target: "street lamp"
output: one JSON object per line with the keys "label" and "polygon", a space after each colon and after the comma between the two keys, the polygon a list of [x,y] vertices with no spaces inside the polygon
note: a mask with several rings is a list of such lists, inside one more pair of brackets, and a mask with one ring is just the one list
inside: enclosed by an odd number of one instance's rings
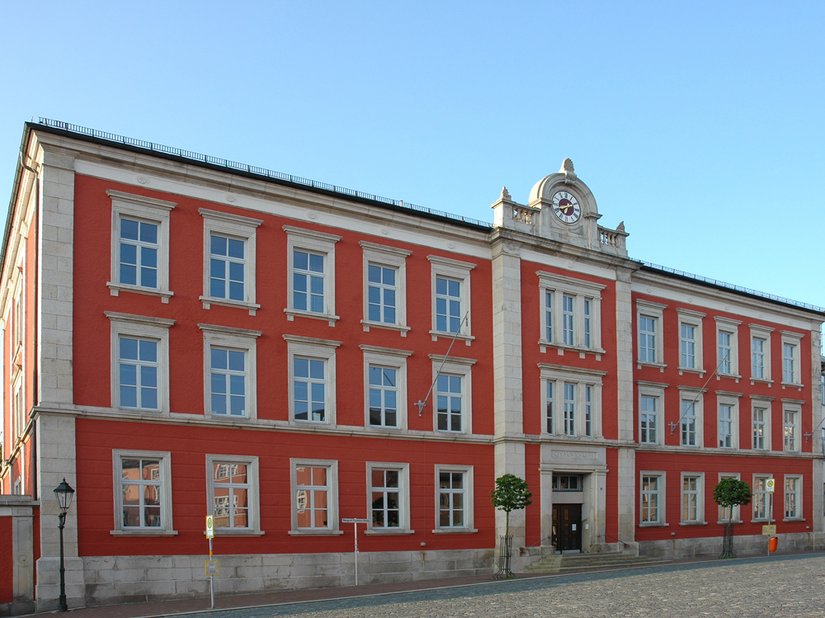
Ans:
{"label": "street lamp", "polygon": [[63,532],[65,525],[66,514],[71,504],[75,490],[64,479],[54,490],[60,511],[59,516],[60,560],[60,565],[59,569],[60,575],[60,584],[59,607],[60,611],[68,611],[65,589],[64,546],[63,539]]}

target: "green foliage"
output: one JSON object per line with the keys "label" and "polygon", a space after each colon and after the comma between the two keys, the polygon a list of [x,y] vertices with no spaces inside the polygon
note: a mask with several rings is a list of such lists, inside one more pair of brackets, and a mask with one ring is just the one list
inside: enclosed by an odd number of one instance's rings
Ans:
{"label": "green foliage", "polygon": [[509,514],[510,511],[522,509],[531,504],[531,499],[532,495],[528,488],[527,483],[522,479],[512,474],[504,474],[496,479],[496,484],[491,494],[492,503],[496,509],[503,510]]}
{"label": "green foliage", "polygon": [[731,508],[735,506],[750,504],[751,499],[751,491],[749,485],[745,482],[735,478],[727,477],[720,480],[714,489],[713,496],[714,501],[722,507]]}

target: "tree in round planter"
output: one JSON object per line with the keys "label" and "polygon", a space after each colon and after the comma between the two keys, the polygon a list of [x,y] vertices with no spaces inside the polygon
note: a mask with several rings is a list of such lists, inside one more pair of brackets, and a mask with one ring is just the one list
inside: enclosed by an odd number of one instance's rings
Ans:
{"label": "tree in round planter", "polygon": [[512,544],[512,537],[509,532],[509,516],[511,511],[522,509],[531,504],[531,493],[526,482],[518,476],[508,473],[496,478],[496,484],[491,494],[492,503],[495,508],[505,512],[505,535],[501,539],[497,578],[507,578],[514,577],[511,568]]}
{"label": "tree in round planter", "polygon": [[733,511],[734,507],[749,504],[751,500],[751,490],[747,483],[736,478],[731,477],[727,477],[720,480],[714,489],[713,496],[715,502],[722,507],[726,509],[728,514],[725,523],[725,531],[723,539],[723,545],[720,558],[731,558],[735,557],[733,546]]}

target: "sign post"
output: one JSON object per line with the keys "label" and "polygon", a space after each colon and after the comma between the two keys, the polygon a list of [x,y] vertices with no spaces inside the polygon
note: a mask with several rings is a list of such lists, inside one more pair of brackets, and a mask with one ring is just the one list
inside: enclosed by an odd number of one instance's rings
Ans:
{"label": "sign post", "polygon": [[358,586],[358,555],[359,551],[358,546],[358,529],[357,527],[359,523],[368,524],[370,520],[365,518],[342,518],[342,523],[352,523],[354,531],[354,551],[355,581],[355,585]]}
{"label": "sign post", "polygon": [[[772,530],[775,536],[775,526],[772,524],[773,518],[775,484],[775,479],[772,477],[765,480],[765,488],[770,502],[769,507],[768,530]],[[771,554],[771,539],[769,539],[767,552],[769,557]]]}
{"label": "sign post", "polygon": [[206,528],[205,535],[208,540],[209,548],[209,558],[205,564],[205,570],[210,580],[210,607],[214,610],[214,576],[219,573],[219,562],[213,559],[214,518],[214,515],[207,515],[205,524]]}

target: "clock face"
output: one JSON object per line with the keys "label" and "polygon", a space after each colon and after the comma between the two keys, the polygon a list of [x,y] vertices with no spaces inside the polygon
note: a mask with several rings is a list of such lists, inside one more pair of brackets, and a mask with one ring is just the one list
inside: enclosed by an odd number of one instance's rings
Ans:
{"label": "clock face", "polygon": [[572,194],[566,191],[557,191],[552,198],[552,205],[553,211],[560,220],[566,223],[571,224],[579,220],[581,213],[581,208],[576,197]]}

